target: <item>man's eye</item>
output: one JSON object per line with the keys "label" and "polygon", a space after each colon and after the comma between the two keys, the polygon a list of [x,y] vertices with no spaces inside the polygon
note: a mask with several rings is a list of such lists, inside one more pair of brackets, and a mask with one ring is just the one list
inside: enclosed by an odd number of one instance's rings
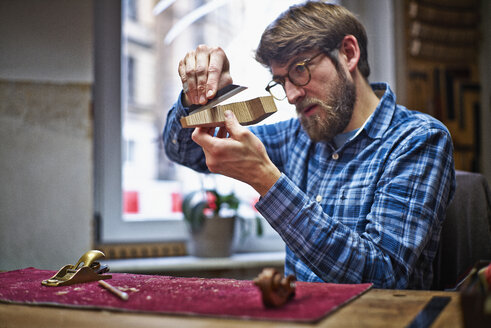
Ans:
{"label": "man's eye", "polygon": [[291,75],[292,74],[298,75],[304,73],[306,70],[306,68],[304,64],[302,63],[303,64],[298,64],[293,67],[291,71]]}

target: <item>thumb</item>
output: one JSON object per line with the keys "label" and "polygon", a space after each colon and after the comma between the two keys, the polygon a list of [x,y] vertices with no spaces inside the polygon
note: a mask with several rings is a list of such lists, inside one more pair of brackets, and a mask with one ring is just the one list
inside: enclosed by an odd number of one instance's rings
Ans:
{"label": "thumb", "polygon": [[241,126],[233,112],[231,110],[227,110],[224,112],[225,120],[225,127],[229,134],[233,136],[233,135],[238,133],[243,127]]}

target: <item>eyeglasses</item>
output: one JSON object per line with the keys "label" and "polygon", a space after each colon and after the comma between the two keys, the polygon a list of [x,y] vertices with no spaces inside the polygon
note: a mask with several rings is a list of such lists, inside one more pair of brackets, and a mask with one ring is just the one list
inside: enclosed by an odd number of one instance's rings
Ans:
{"label": "eyeglasses", "polygon": [[[308,59],[295,63],[289,67],[287,75],[286,75],[291,83],[297,86],[305,86],[310,82],[311,78],[311,74],[308,64],[314,59],[324,53],[321,52]],[[285,85],[285,76],[279,76],[281,77],[276,77],[271,81],[270,81],[265,89],[268,92],[276,99],[281,101],[286,98]]]}

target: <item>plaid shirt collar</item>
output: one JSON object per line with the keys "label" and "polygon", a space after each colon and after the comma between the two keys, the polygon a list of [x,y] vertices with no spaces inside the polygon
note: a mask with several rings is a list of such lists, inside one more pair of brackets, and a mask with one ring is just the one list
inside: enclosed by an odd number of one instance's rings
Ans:
{"label": "plaid shirt collar", "polygon": [[382,137],[386,132],[388,128],[393,117],[394,113],[396,109],[396,98],[394,94],[387,83],[375,83],[371,84],[372,88],[375,93],[380,94],[380,92],[384,92],[377,107],[374,112],[368,120],[363,129],[368,136],[374,139],[378,139]]}

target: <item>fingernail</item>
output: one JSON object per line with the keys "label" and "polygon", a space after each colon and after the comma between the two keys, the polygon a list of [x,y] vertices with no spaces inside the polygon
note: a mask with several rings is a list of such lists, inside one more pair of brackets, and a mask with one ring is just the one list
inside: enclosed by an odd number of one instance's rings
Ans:
{"label": "fingernail", "polygon": [[211,97],[213,95],[213,91],[211,90],[210,89],[207,93],[207,97]]}
{"label": "fingernail", "polygon": [[202,95],[200,98],[200,101],[198,102],[202,103],[206,102],[206,100],[205,96]]}
{"label": "fingernail", "polygon": [[231,118],[232,116],[232,112],[230,110],[226,110],[224,113],[224,116],[227,118]]}

